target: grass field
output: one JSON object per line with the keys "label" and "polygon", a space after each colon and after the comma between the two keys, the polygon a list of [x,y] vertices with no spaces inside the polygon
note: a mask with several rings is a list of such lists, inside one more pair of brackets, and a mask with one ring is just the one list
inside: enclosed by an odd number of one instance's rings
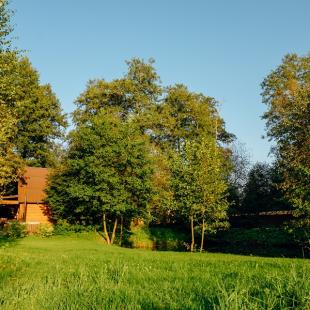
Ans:
{"label": "grass field", "polygon": [[7,309],[310,309],[310,260],[250,257],[222,254],[198,253],[156,252],[105,246],[96,235],[86,234],[72,236],[55,236],[50,238],[28,237],[8,246],[0,248],[0,309]]}

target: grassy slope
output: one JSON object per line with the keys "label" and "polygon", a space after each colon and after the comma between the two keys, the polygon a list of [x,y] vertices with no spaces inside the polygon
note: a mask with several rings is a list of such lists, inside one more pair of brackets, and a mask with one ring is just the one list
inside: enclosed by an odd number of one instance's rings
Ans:
{"label": "grassy slope", "polygon": [[0,309],[140,309],[162,309],[166,308],[185,309],[191,308],[198,309],[286,309],[292,307],[296,309],[310,309],[310,260],[248,257],[220,254],[198,254],[166,252],[154,252],[106,246],[93,236],[53,237],[45,239],[29,237],[21,241],[16,245],[0,249]]}

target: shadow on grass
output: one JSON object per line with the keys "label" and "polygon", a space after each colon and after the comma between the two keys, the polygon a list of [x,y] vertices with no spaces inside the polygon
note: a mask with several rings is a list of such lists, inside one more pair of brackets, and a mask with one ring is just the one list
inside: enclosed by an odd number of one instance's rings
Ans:
{"label": "shadow on grass", "polygon": [[0,237],[0,249],[3,248],[4,248],[16,245],[18,241],[18,239],[14,238]]}
{"label": "shadow on grass", "polygon": [[[310,258],[310,252],[308,247],[297,243],[293,238],[282,229],[261,229],[231,229],[227,231],[223,231],[216,234],[207,236],[205,243],[206,252],[212,252],[252,256],[273,257],[304,258]],[[134,228],[124,236],[123,242],[122,246],[133,248],[140,248],[161,251],[188,251],[190,241],[188,235],[185,230],[162,227],[148,227],[147,226]],[[196,245],[200,244],[200,239],[198,235],[196,239]]]}
{"label": "shadow on grass", "polygon": [[290,233],[283,228],[253,228],[249,229],[239,228],[233,228],[226,231],[220,231],[216,234],[207,237],[206,244],[207,250],[210,252],[218,252],[234,254],[260,256],[269,257],[310,258],[309,241],[305,238],[297,238],[295,234]]}
{"label": "shadow on grass", "polygon": [[209,242],[206,246],[207,252],[233,254],[250,256],[273,257],[299,258],[310,258],[310,251],[306,248],[301,247],[296,245],[271,246],[261,244],[257,245],[251,244],[231,244],[220,242],[217,243],[213,242]]}

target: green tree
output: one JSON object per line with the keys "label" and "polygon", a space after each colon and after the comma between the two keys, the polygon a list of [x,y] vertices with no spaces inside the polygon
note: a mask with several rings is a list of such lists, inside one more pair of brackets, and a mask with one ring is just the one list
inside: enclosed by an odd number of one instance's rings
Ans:
{"label": "green tree", "polygon": [[262,93],[263,101],[267,106],[269,110],[262,116],[266,121],[267,133],[268,137],[276,142],[274,152],[280,165],[284,172],[284,179],[282,186],[288,198],[295,208],[295,215],[310,223],[310,160],[309,158],[310,150],[310,55],[301,58],[295,54],[291,54],[284,57],[282,64],[268,75],[262,83]]}
{"label": "green tree", "polygon": [[198,138],[202,135],[215,135],[215,130],[217,130],[217,138],[219,141],[226,142],[232,141],[234,137],[225,130],[225,124],[222,118],[219,117],[217,109],[217,103],[215,99],[199,93],[190,92],[185,85],[177,85],[168,87],[165,93],[161,104],[154,106],[154,111],[148,115],[149,119],[147,127],[151,129],[152,140],[166,150],[172,149],[180,152],[186,140]]}
{"label": "green tree", "polygon": [[16,151],[27,164],[33,166],[51,167],[55,165],[56,161],[54,150],[56,143],[63,138],[64,133],[64,129],[67,125],[66,118],[61,109],[60,103],[53,92],[50,85],[40,85],[39,80],[39,76],[36,70],[34,70],[27,58],[22,58],[17,61],[16,71],[11,73],[15,78],[15,86],[14,90],[15,96],[8,98],[4,95],[3,101],[9,105],[16,114],[17,122],[17,133],[14,140],[14,144]]}
{"label": "green tree", "polygon": [[27,165],[47,167],[55,164],[55,158],[53,150],[56,144],[64,135],[64,129],[67,124],[65,116],[62,112],[60,103],[51,89],[50,85],[39,85],[39,74],[33,69],[28,59],[19,57],[16,53],[5,52],[0,54],[0,103],[5,106],[8,114],[15,118],[15,124],[16,130],[15,134],[11,136],[11,142],[14,146],[14,152],[22,158]]}
{"label": "green tree", "polygon": [[[216,102],[213,98],[191,92],[183,85],[178,85],[166,88],[160,87],[160,81],[151,61],[147,63],[135,58],[128,62],[128,72],[121,78],[109,82],[102,80],[89,81],[86,89],[76,100],[77,107],[72,116],[77,127],[76,132],[81,132],[82,128],[90,126],[97,117],[106,111],[112,111],[116,109],[119,124],[116,128],[130,124],[135,124],[135,128],[139,130],[136,137],[151,142],[151,146],[145,145],[144,153],[151,159],[154,171],[151,175],[149,186],[149,202],[153,223],[173,222],[181,216],[184,204],[180,201],[182,194],[176,194],[177,185],[174,158],[182,159],[185,153],[185,146],[189,143],[201,143],[203,137],[213,140],[218,150],[217,156],[207,162],[212,166],[214,171],[218,171],[222,178],[227,178],[227,169],[222,167],[217,170],[217,161],[221,162],[224,155],[228,153],[224,147],[219,147],[220,143],[231,141],[232,136],[225,131],[224,121],[219,117],[216,107]],[[66,215],[69,220],[71,215],[75,213],[77,201],[89,195],[83,191],[88,188],[82,179],[77,179],[78,184],[82,184],[80,190],[74,191],[78,197],[61,193],[54,195],[56,203],[60,196],[64,199],[59,204],[60,208],[53,207],[55,216],[61,216],[61,206],[68,206],[68,211],[72,200],[71,211]],[[104,203],[102,199],[97,205],[99,209],[95,212],[87,215],[86,209],[80,207],[76,209],[82,210],[80,214],[73,215],[75,219],[87,217],[88,222],[94,217],[96,223]],[[202,215],[194,221],[204,224],[202,229],[209,230],[208,218],[213,223],[217,215],[213,217],[206,210],[207,218]],[[67,180],[70,176],[59,175],[51,184],[51,190],[55,186],[64,186],[64,192],[66,188]],[[123,135],[115,140],[111,135],[110,139],[116,149],[122,149]],[[208,210],[214,209],[218,202],[205,199],[204,204],[208,203]],[[106,164],[107,169],[114,169],[114,161],[110,158]],[[116,192],[118,197],[122,197],[122,186],[117,186]],[[73,144],[69,148],[69,156],[67,162],[70,167],[72,162],[70,156]],[[189,166],[179,166],[185,168],[194,169],[194,162],[192,160]],[[114,203],[114,209],[123,204],[119,201]],[[117,218],[116,214],[105,214],[110,217]],[[103,193],[107,189],[101,188],[99,192]],[[198,179],[202,182],[199,186],[203,189],[203,180]],[[143,156],[140,163],[144,166]],[[69,168],[64,171],[73,171]],[[89,140],[85,135],[84,140]],[[206,176],[204,182],[208,182]],[[208,191],[206,186],[206,198]],[[124,147],[122,152],[126,153]],[[135,177],[130,175],[129,179]],[[222,190],[221,185],[218,192]],[[209,168],[208,173],[213,169]],[[195,164],[200,169],[198,163]],[[76,171],[75,176],[79,175]]]}
{"label": "green tree", "polygon": [[228,199],[230,206],[229,211],[232,213],[240,212],[241,204],[244,194],[244,190],[247,180],[250,167],[250,156],[245,147],[245,145],[237,141],[235,141],[229,145],[229,150],[230,156],[231,168],[228,179],[229,183],[229,187],[228,192],[229,192]]}
{"label": "green tree", "polygon": [[[70,222],[77,222],[87,224],[102,224],[104,231],[104,236],[108,244],[112,244],[115,239],[115,235],[119,222],[126,216],[126,220],[139,217],[145,218],[148,213],[148,205],[152,195],[152,183],[153,165],[150,156],[149,144],[147,136],[141,134],[138,126],[131,120],[124,122],[121,117],[121,110],[116,107],[107,107],[91,117],[84,125],[80,125],[70,134],[68,155],[65,159],[63,168],[52,177],[48,193],[48,201],[50,205],[55,219],[65,218]],[[108,227],[109,220],[113,220],[112,236],[110,235]]]}
{"label": "green tree", "polygon": [[127,61],[128,71],[121,79],[116,79],[110,82],[103,80],[93,80],[89,81],[85,91],[77,98],[76,102],[77,108],[73,114],[74,123],[79,124],[88,121],[89,117],[97,114],[102,109],[108,107],[118,107],[121,112],[122,118],[135,117],[138,123],[137,115],[141,118],[139,122],[142,128],[144,121],[144,115],[148,113],[149,109],[158,101],[162,90],[159,84],[159,78],[153,66],[152,65],[154,61],[145,62],[140,59],[134,58],[130,61]]}
{"label": "green tree", "polygon": [[10,50],[12,42],[10,35],[12,33],[13,29],[10,22],[11,21],[11,17],[13,13],[9,8],[9,1],[7,0],[0,0],[0,53]]}
{"label": "green tree", "polygon": [[[65,117],[61,110],[60,103],[51,89],[50,85],[40,85],[38,72],[33,68],[29,60],[21,55],[19,51],[11,48],[11,43],[10,35],[13,29],[10,24],[10,20],[12,13],[8,8],[8,1],[1,0],[0,5],[0,103],[4,112],[8,115],[9,119],[14,118],[14,125],[15,129],[11,131],[9,142],[10,146],[1,144],[7,150],[13,150],[14,154],[20,157],[27,165],[48,167],[55,165],[56,159],[54,149],[57,143],[63,136],[63,131],[67,124]],[[2,119],[3,126],[7,120]]]}
{"label": "green tree", "polygon": [[[233,140],[233,135],[226,132],[224,120],[219,117],[217,110],[217,103],[214,98],[209,97],[202,94],[191,92],[183,85],[175,85],[165,89],[160,103],[153,106],[151,112],[144,118],[148,134],[150,135],[154,144],[161,149],[163,155],[166,159],[169,168],[165,170],[167,175],[165,186],[161,188],[160,197],[164,198],[174,196],[173,202],[170,200],[156,209],[157,213],[160,209],[171,217],[166,217],[166,221],[171,222],[176,220],[180,221],[180,211],[178,207],[182,205],[178,200],[180,196],[174,194],[176,188],[175,177],[172,170],[175,160],[175,156],[180,159],[184,156],[185,146],[196,141],[199,143],[202,137],[217,137],[218,143],[225,143]],[[226,153],[228,151],[221,147],[221,152]],[[172,183],[174,183],[174,189],[172,189]]]}
{"label": "green tree", "polygon": [[[4,193],[8,185],[12,182],[16,181],[22,166],[20,158],[15,154],[13,140],[16,136],[16,127],[17,121],[15,113],[7,105],[2,96],[0,96],[0,195]],[[11,43],[10,35],[13,30],[10,23],[12,12],[8,7],[8,1],[4,0],[0,0],[0,93],[5,93],[7,98],[14,96],[14,86],[15,81],[13,77],[6,74],[13,71],[16,66],[16,55],[17,51],[10,51]]]}
{"label": "green tree", "polygon": [[208,137],[201,137],[199,141],[186,141],[184,147],[182,154],[177,154],[174,160],[173,175],[174,193],[177,203],[185,216],[189,219],[191,230],[191,251],[194,251],[195,241],[195,225],[201,226],[201,241],[200,250],[202,251],[204,247],[204,237],[206,232],[212,232],[221,227],[227,226],[227,214],[228,203],[226,198],[228,185],[227,182],[227,173],[224,168],[226,160],[222,149],[218,147],[214,137],[210,136]]}
{"label": "green tree", "polygon": [[0,132],[0,195],[6,191],[7,186],[11,183],[16,181],[21,171],[22,166],[22,162],[19,156],[16,155],[14,151],[14,146],[11,141],[16,134],[16,120],[10,112],[6,106],[0,103],[0,117],[1,121]]}
{"label": "green tree", "polygon": [[249,172],[247,181],[244,187],[244,195],[240,209],[238,211],[249,213],[257,213],[267,211],[272,211],[287,210],[292,209],[284,197],[284,195],[280,188],[281,180],[281,172],[276,164],[272,166],[268,164],[258,162],[253,166]]}

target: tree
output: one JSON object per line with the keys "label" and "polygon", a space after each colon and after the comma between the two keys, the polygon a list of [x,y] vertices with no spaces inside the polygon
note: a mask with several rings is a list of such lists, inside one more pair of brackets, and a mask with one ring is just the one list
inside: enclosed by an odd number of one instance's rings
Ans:
{"label": "tree", "polygon": [[13,30],[13,28],[10,23],[11,18],[13,11],[8,8],[9,2],[8,0],[0,0],[0,53],[10,50],[11,45],[12,41],[11,41],[10,37],[9,37]]}
{"label": "tree", "polygon": [[6,52],[0,54],[0,103],[11,116],[15,118],[15,124],[16,130],[14,135],[11,135],[10,143],[14,146],[14,152],[24,160],[27,165],[47,167],[55,165],[55,158],[53,149],[57,141],[61,140],[64,133],[64,129],[67,125],[66,119],[61,109],[60,103],[51,89],[50,85],[40,85],[38,73],[32,67],[28,59],[19,57],[16,53]]}
{"label": "tree", "polygon": [[190,220],[191,234],[191,251],[194,251],[195,241],[195,225],[198,224],[201,228],[201,242],[200,249],[202,252],[204,245],[204,236],[206,232],[211,232],[227,225],[226,218],[227,220],[226,212],[228,207],[228,203],[226,198],[227,192],[227,174],[225,174],[225,157],[222,151],[216,144],[215,138],[210,137],[203,137],[198,141],[186,141],[184,147],[184,151],[181,155],[177,154],[174,161],[173,174],[174,193],[177,203],[181,209],[183,214]]}
{"label": "tree", "polygon": [[92,80],[88,82],[86,89],[75,101],[77,108],[73,114],[73,121],[78,124],[88,121],[89,117],[97,114],[102,109],[108,107],[116,107],[120,109],[123,119],[130,117],[135,117],[138,123],[138,115],[140,119],[139,124],[143,128],[144,120],[144,116],[148,113],[150,108],[157,102],[162,90],[159,84],[159,78],[155,70],[152,65],[154,61],[145,62],[140,59],[134,58],[130,61],[127,61],[128,71],[121,79],[116,79],[110,82],[103,80]]}
{"label": "tree", "polygon": [[[18,156],[26,165],[47,167],[55,165],[56,159],[54,155],[54,149],[58,141],[63,138],[64,129],[67,124],[65,117],[61,109],[60,103],[53,92],[50,85],[40,85],[38,72],[33,68],[30,62],[20,51],[11,48],[11,43],[10,35],[13,29],[10,24],[10,20],[12,13],[8,8],[8,1],[1,0],[0,5],[0,103],[2,107],[2,111],[11,119],[10,124],[15,127],[11,132],[9,140],[7,140],[8,145],[1,144],[7,150],[13,151],[15,157]],[[14,161],[6,161],[3,169],[9,171]],[[7,120],[2,119],[3,126]]]}
{"label": "tree", "polygon": [[235,141],[229,145],[230,156],[231,168],[228,179],[229,183],[229,186],[228,190],[229,194],[228,196],[228,200],[230,204],[230,212],[237,212],[240,208],[244,193],[244,188],[246,184],[250,167],[250,156],[245,147],[245,145],[237,141]]}
{"label": "tree", "polygon": [[178,84],[167,88],[163,98],[162,103],[154,106],[154,110],[148,115],[150,119],[147,126],[151,131],[151,135],[155,143],[161,146],[161,148],[167,151],[171,149],[180,152],[186,140],[198,138],[202,135],[215,135],[215,123],[217,130],[217,139],[222,142],[227,142],[232,141],[233,135],[227,133],[223,119],[219,117],[217,109],[217,103],[215,99],[199,93],[190,92],[185,85]]}
{"label": "tree", "polygon": [[16,152],[25,161],[27,165],[35,166],[48,167],[54,166],[56,160],[53,150],[58,140],[63,139],[64,129],[67,125],[65,116],[62,112],[60,103],[53,92],[50,85],[39,85],[39,74],[33,68],[27,58],[19,58],[17,60],[14,72],[7,73],[15,79],[14,96],[8,98],[5,93],[1,93],[2,100],[14,111],[17,119],[17,132],[14,141]]}
{"label": "tree", "polygon": [[274,167],[268,164],[264,163],[258,163],[253,166],[249,172],[247,182],[244,188],[244,195],[240,209],[238,211],[249,213],[257,213],[266,211],[270,211],[289,210],[290,207],[285,199],[283,194],[279,187],[281,180],[281,172],[275,163]]}
{"label": "tree", "polygon": [[284,179],[282,183],[282,187],[295,209],[295,215],[310,223],[310,161],[309,159],[310,147],[310,55],[301,58],[295,54],[291,54],[284,57],[281,65],[267,76],[262,84],[262,95],[263,101],[267,106],[269,110],[262,116],[266,121],[267,133],[268,137],[276,142],[276,146],[273,150],[281,167],[284,172]]}
{"label": "tree", "polygon": [[18,156],[14,152],[14,148],[12,143],[12,139],[16,133],[16,120],[13,115],[10,114],[6,106],[0,103],[0,117],[1,121],[0,132],[0,195],[4,193],[6,189],[9,184],[16,181],[21,171],[22,166],[22,162]]}
{"label": "tree", "polygon": [[153,143],[151,146],[151,156],[153,161],[154,167],[154,173],[152,178],[152,182],[153,194],[150,204],[151,208],[152,222],[158,224],[168,224],[175,223],[179,220],[179,216],[176,204],[175,204],[172,185],[172,173],[169,159],[166,155],[161,149],[161,148]]}
{"label": "tree", "polygon": [[[7,185],[16,180],[21,162],[14,152],[12,140],[16,135],[15,125],[16,127],[16,119],[14,113],[12,113],[0,97],[0,195],[3,194]],[[13,85],[12,80],[8,79],[5,73],[7,69],[11,64],[6,55],[14,54],[16,53],[9,53],[9,49],[11,42],[9,36],[13,30],[10,24],[10,20],[12,12],[8,9],[8,1],[4,0],[0,0],[0,92],[3,92],[4,86],[7,85]],[[6,91],[12,96],[12,89]]]}
{"label": "tree", "polygon": [[[131,120],[124,122],[121,117],[121,110],[116,107],[108,107],[103,109],[89,119],[84,125],[80,125],[70,134],[68,154],[63,164],[63,168],[52,177],[48,191],[48,199],[55,221],[63,217],[72,223],[77,222],[87,224],[102,224],[104,231],[104,237],[108,244],[113,244],[118,226],[124,217],[128,219],[147,216],[148,204],[152,195],[151,180],[153,172],[148,143],[148,138],[140,132],[139,127]],[[109,234],[108,227],[109,220],[113,220],[113,226],[112,235]]]}
{"label": "tree", "polygon": [[[224,123],[217,113],[216,102],[213,98],[191,92],[183,84],[165,88],[160,87],[160,81],[151,61],[147,63],[135,58],[128,62],[128,71],[122,78],[111,81],[98,80],[90,81],[85,90],[76,100],[77,108],[72,115],[77,128],[70,136],[69,152],[62,171],[52,181],[49,193],[54,217],[65,217],[70,221],[76,221],[80,219],[89,223],[99,223],[98,215],[103,214],[115,220],[124,214],[125,210],[116,212],[123,204],[122,197],[126,197],[127,190],[119,178],[110,173],[120,173],[114,165],[116,154],[106,147],[124,152],[118,156],[126,156],[127,149],[122,146],[128,139],[114,131],[116,138],[110,135],[114,132],[112,128],[128,128],[129,124],[135,124],[135,131],[132,142],[138,139],[149,142],[142,145],[144,149],[139,152],[144,155],[140,158],[141,169],[152,167],[154,173],[144,174],[149,177],[150,183],[145,181],[150,196],[147,201],[149,205],[153,222],[159,223],[166,222],[173,222],[185,212],[184,195],[177,184],[182,185],[176,180],[182,180],[182,169],[194,169],[195,165],[206,173],[213,172],[209,179],[217,172],[219,178],[213,182],[219,186],[218,193],[212,189],[217,201],[212,201],[208,194],[211,190],[206,175],[204,179],[200,177],[199,186],[205,193],[205,198],[199,198],[200,206],[208,204],[208,210],[213,210],[214,216],[204,210],[205,215],[195,216],[195,223],[203,223],[203,229],[208,230],[216,220],[218,213],[215,206],[224,204],[218,204],[223,189],[220,185],[220,180],[228,176],[226,165],[216,166],[219,162],[224,163],[222,159],[229,152],[219,144],[231,141],[232,136],[225,131]],[[98,174],[86,155],[80,158],[82,163],[76,164],[77,158],[71,156],[77,145],[84,145],[89,139],[86,134],[86,129],[93,143],[97,142],[99,150],[94,143],[90,148],[105,158],[96,157],[99,167],[107,167],[101,174],[106,176],[99,180],[103,185],[115,179],[115,195],[111,198],[97,198],[95,193],[107,195],[107,189],[92,179],[92,175]],[[188,165],[185,159],[186,145],[200,145],[202,137],[208,140],[208,158],[208,169],[191,160]],[[99,131],[95,134],[88,128],[94,128],[94,122],[98,122],[98,117],[108,112],[117,117],[117,123],[108,129],[99,127],[110,138],[104,138]],[[75,176],[74,185],[68,187],[66,180],[72,178],[71,174]],[[128,175],[127,183],[134,182],[136,174]],[[93,201],[90,208],[82,207],[90,204],[82,197],[93,197],[87,201]],[[89,148],[83,148],[77,152],[87,154]],[[89,169],[93,169],[86,178],[78,176],[85,174]],[[211,150],[217,149],[216,155],[210,159]],[[88,181],[92,186],[96,185],[96,191],[86,185]],[[180,164],[177,169],[174,160],[179,160]],[[141,197],[137,200],[143,202],[146,198]],[[133,216],[125,211],[129,219]],[[149,167],[146,158],[151,160]],[[89,166],[82,164],[86,160]],[[75,170],[78,165],[82,170]],[[107,232],[105,239],[109,240]],[[85,133],[82,140],[81,133]],[[194,207],[187,204],[187,208]],[[104,212],[105,208],[111,211]],[[203,183],[208,184],[204,187]]]}
{"label": "tree", "polygon": [[[146,127],[153,142],[161,151],[161,154],[167,159],[162,161],[167,163],[170,168],[165,170],[167,176],[165,186],[161,188],[161,197],[169,197],[174,196],[174,203],[170,200],[156,209],[158,215],[160,209],[164,210],[169,217],[165,217],[167,222],[180,221],[183,211],[183,202],[178,201],[182,195],[176,195],[175,191],[177,187],[176,174],[172,171],[175,167],[175,161],[180,163],[180,167],[187,168],[181,165],[185,150],[185,146],[196,141],[200,143],[202,137],[212,137],[215,141],[215,135],[219,143],[225,143],[232,140],[233,136],[226,132],[224,122],[219,116],[217,110],[217,103],[215,99],[207,96],[189,91],[185,85],[175,85],[165,89],[160,104],[154,105],[152,110],[145,118]],[[221,147],[221,152],[225,153],[227,150]]]}

